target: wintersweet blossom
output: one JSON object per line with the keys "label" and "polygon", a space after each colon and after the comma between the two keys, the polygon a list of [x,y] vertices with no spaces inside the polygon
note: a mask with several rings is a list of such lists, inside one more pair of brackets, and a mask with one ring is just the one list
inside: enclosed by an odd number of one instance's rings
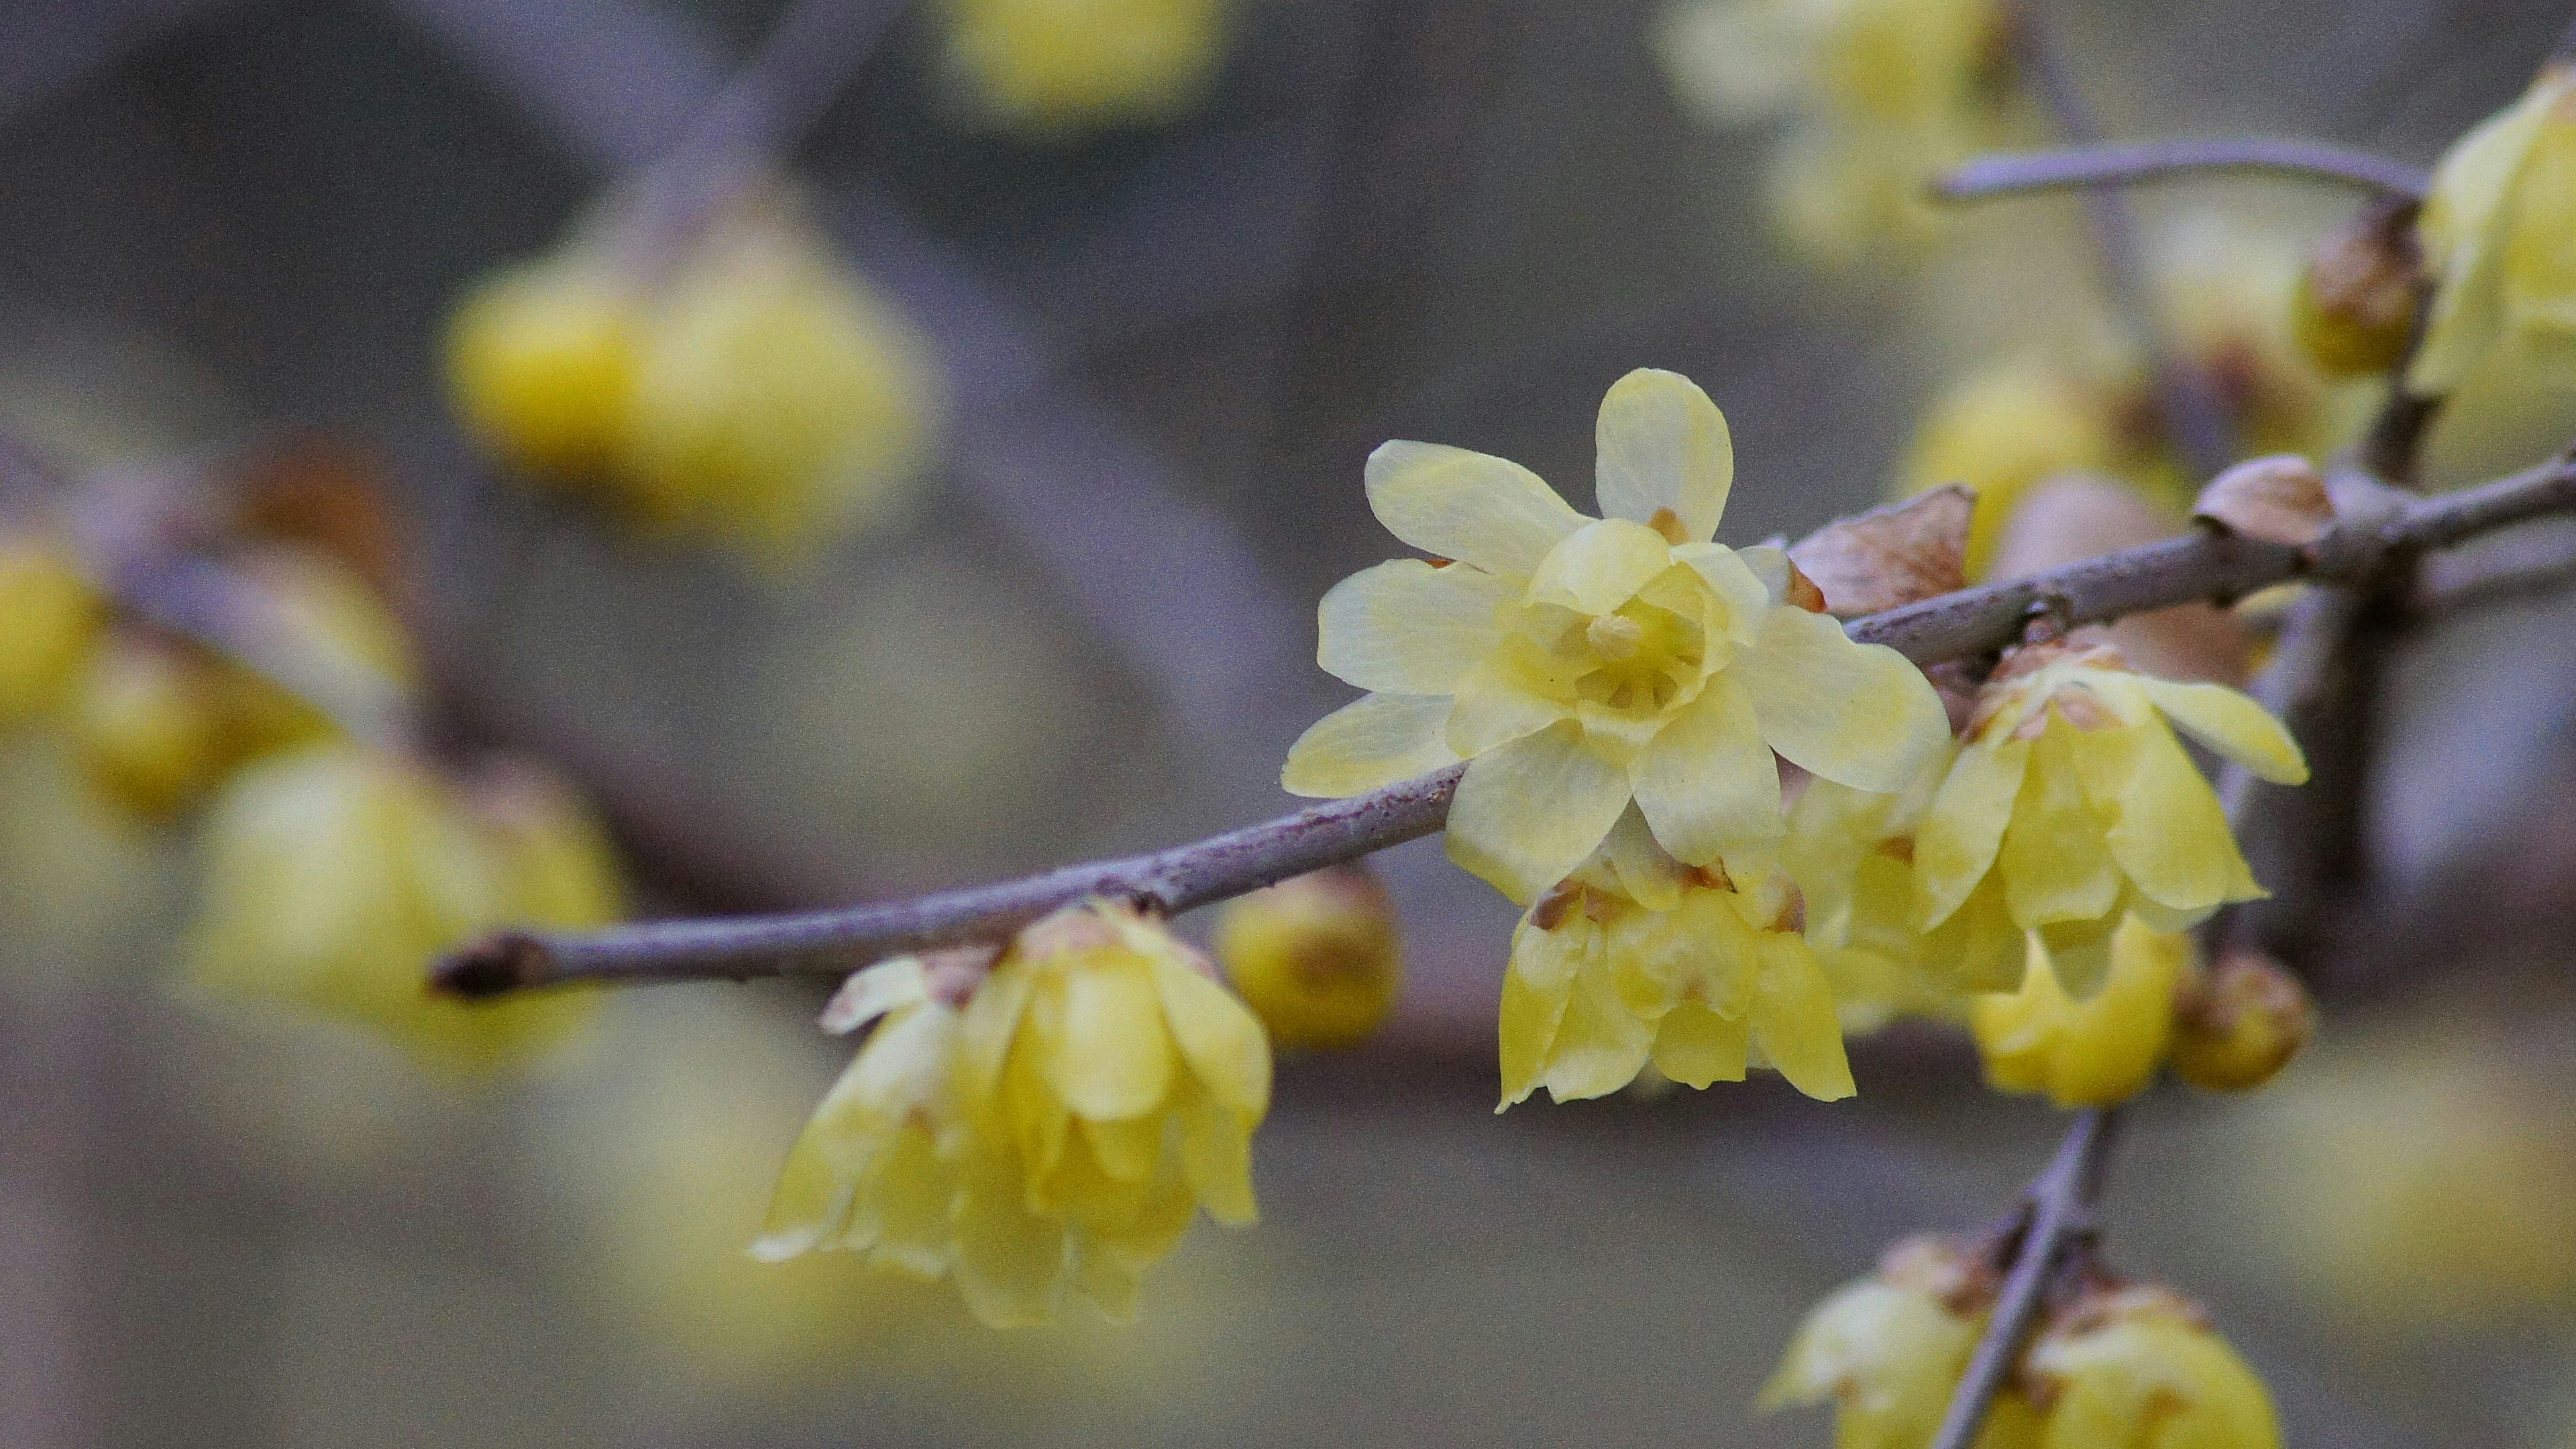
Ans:
{"label": "wintersweet blossom", "polygon": [[1150,122],[1169,118],[1201,97],[1213,83],[1224,58],[1232,0],[943,0],[950,26],[946,46],[947,66],[972,104],[995,124],[1024,132],[1049,133],[1102,124]]}
{"label": "wintersweet blossom", "polygon": [[2188,933],[2154,931],[2132,916],[2112,934],[2107,978],[2088,1001],[2069,999],[2046,952],[2032,941],[2026,975],[2017,991],[1981,996],[1969,1016],[1990,1085],[2001,1091],[2045,1094],[2060,1108],[2107,1106],[2142,1091],[2164,1063],[2174,1032],[2177,994],[2194,974],[2194,949]]}
{"label": "wintersweet blossom", "polygon": [[[1907,1239],[1890,1248],[1875,1273],[1837,1291],[1808,1314],[1757,1402],[1761,1409],[1834,1404],[1837,1449],[1919,1449],[1933,1438],[1991,1311],[1999,1284],[1991,1268],[1943,1239],[1928,1236]],[[1992,1403],[1975,1449],[2028,1449],[2039,1444],[2039,1414],[2022,1394],[2007,1386]]]}
{"label": "wintersweet blossom", "polygon": [[1603,1095],[1627,1085],[1650,1061],[1670,1079],[1695,1087],[1742,1078],[1750,1064],[1772,1065],[1804,1093],[1826,1101],[1854,1092],[1831,987],[1801,933],[1796,888],[1776,873],[1760,890],[1740,891],[1721,869],[1685,866],[1657,848],[1640,815],[1631,810],[1592,860],[1532,905],[1515,932],[1503,990],[1499,1024],[1503,1109],[1544,1085],[1557,1102]]}
{"label": "wintersweet blossom", "polygon": [[2280,1449],[2278,1418],[2263,1383],[2191,1303],[2161,1286],[2137,1285],[2089,1294],[2070,1307],[2034,1342],[2024,1370],[2048,1404],[2041,1449]]}
{"label": "wintersweet blossom", "polygon": [[2157,930],[2180,930],[2201,921],[2223,903],[2261,897],[2211,787],[2179,745],[2173,726],[2267,781],[2296,785],[2308,777],[2304,758],[2286,731],[2252,699],[2220,685],[2169,681],[2138,673],[2107,643],[2029,645],[2012,651],[1984,689],[1959,750],[1913,837],[1916,925],[1928,932],[1965,913],[1985,940],[1969,948],[1978,955],[2010,947],[2020,931],[2038,932],[2065,987],[2078,997],[2090,996],[2104,978],[2113,931],[2129,912]]}
{"label": "wintersweet blossom", "polygon": [[2562,382],[2576,380],[2576,257],[2566,240],[2576,233],[2576,65],[2558,63],[2542,71],[2522,98],[2457,141],[2438,163],[2418,227],[2435,290],[2421,346],[2407,373],[2407,387],[2419,395],[2438,396],[2452,392],[2485,358],[2512,349],[2529,369]]}
{"label": "wintersweet blossom", "polygon": [[1339,583],[1321,603],[1319,664],[1371,694],[1314,724],[1291,750],[1282,778],[1291,793],[1339,798],[1467,759],[1447,825],[1451,858],[1525,904],[1574,871],[1633,802],[1663,849],[1690,865],[1711,865],[1724,851],[1775,841],[1783,832],[1775,752],[1818,775],[1863,789],[1899,790],[1948,733],[1939,700],[1918,670],[1891,649],[1853,643],[1833,618],[1783,603],[1790,568],[1776,549],[1734,550],[1711,542],[1732,482],[1733,456],[1724,417],[1700,389],[1676,373],[1639,369],[1612,386],[1598,413],[1596,486],[1606,517],[1586,518],[1526,469],[1489,455],[1416,442],[1388,442],[1370,456],[1365,482],[1373,511],[1398,538],[1437,557],[1385,562]]}

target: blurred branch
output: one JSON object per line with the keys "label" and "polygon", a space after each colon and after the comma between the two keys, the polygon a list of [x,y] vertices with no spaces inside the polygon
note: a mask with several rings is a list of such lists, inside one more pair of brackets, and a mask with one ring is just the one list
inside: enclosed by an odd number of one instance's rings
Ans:
{"label": "blurred branch", "polygon": [[2524,600],[2564,591],[2576,582],[2576,539],[2553,530],[2541,537],[2507,539],[2469,555],[2451,555],[2428,561],[2408,602],[2411,613],[2422,616]]}
{"label": "blurred branch", "polygon": [[2118,1136],[2119,1107],[2078,1112],[2052,1163],[2026,1188],[2020,1211],[2023,1220],[1998,1301],[1929,1449],[1967,1449],[1976,1439],[1990,1405],[2007,1380],[2044,1301],[2054,1273],[2072,1249],[2096,1233],[2095,1209],[2104,1184],[2109,1153]]}
{"label": "blurred branch", "polygon": [[[710,977],[733,979],[836,968],[831,961],[792,965],[794,956],[825,952],[841,960],[1003,937],[1052,908],[1093,895],[1125,897],[1165,911],[1185,910],[1438,830],[1462,766],[1144,857],[1079,865],[1001,883],[889,903],[762,917],[647,923],[591,933],[502,933],[441,961],[432,975],[437,988],[473,997],[574,980],[652,981]],[[2021,580],[1959,591],[1854,621],[1846,627],[1855,640],[1892,646],[1920,665],[1973,656],[2008,644],[2032,617],[2045,614],[2070,627],[2195,600],[2226,598],[2290,579],[2367,584],[2393,562],[2540,514],[2576,510],[2576,451],[2541,468],[2401,509],[2339,523],[2304,550],[2205,530]]]}
{"label": "blurred branch", "polygon": [[2313,142],[2260,137],[2180,139],[1973,158],[1933,184],[1936,198],[1956,202],[2065,189],[2123,186],[2219,173],[2252,172],[2338,183],[2420,201],[2430,187],[2426,173],[2372,154]]}

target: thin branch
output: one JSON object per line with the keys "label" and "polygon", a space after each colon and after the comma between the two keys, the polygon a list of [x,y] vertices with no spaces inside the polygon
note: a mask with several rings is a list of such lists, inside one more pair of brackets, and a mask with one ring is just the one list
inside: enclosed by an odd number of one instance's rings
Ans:
{"label": "thin branch", "polygon": [[[644,981],[750,977],[845,969],[851,961],[944,945],[1000,939],[1055,907],[1093,896],[1129,898],[1167,912],[1182,911],[1431,833],[1442,826],[1460,765],[1393,786],[1147,856],[1068,866],[1044,874],[896,902],[769,916],[645,923],[591,933],[505,932],[438,963],[432,981],[438,989],[473,997],[577,980]],[[1926,665],[1999,650],[2042,612],[2070,626],[2203,599],[2225,599],[2292,578],[2351,583],[2373,577],[2387,562],[2546,513],[2576,510],[2576,453],[2524,474],[2335,527],[2305,550],[2206,530],[2083,562],[2027,579],[1963,590],[1853,621],[1846,630],[1860,642],[1885,644]]]}
{"label": "thin branch", "polygon": [[2110,1150],[2118,1135],[2119,1107],[2079,1112],[2052,1162],[2024,1192],[2026,1226],[2021,1230],[2011,1267],[1989,1321],[1929,1449],[1966,1449],[1974,1442],[1994,1397],[2003,1389],[2047,1295],[2052,1277],[2072,1247],[2096,1233],[2095,1211],[2104,1183]]}
{"label": "thin branch", "polygon": [[2314,142],[2268,137],[2214,137],[2096,146],[1973,158],[1933,184],[1937,199],[1956,202],[2067,189],[2123,186],[2228,173],[2251,172],[2329,182],[2420,201],[2429,189],[2430,177],[2419,170],[2373,154]]}

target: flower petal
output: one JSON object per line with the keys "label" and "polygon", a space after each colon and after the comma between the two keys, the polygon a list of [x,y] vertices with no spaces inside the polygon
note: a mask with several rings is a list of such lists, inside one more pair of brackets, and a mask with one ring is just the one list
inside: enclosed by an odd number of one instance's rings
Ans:
{"label": "flower petal", "polygon": [[1636,1015],[1620,999],[1602,963],[1587,963],[1587,969],[1577,973],[1541,1079],[1555,1102],[1594,1098],[1625,1088],[1646,1064],[1655,1033],[1655,1024]]}
{"label": "flower petal", "polygon": [[1668,1078],[1694,1088],[1704,1088],[1716,1081],[1742,1081],[1746,1075],[1750,1017],[1725,1018],[1697,1000],[1683,1000],[1660,1019],[1650,1059]]}
{"label": "flower petal", "polygon": [[1764,933],[1760,946],[1762,964],[1749,1014],[1753,1038],[1769,1062],[1801,1092],[1820,1101],[1840,1100],[1856,1094],[1830,984],[1813,952],[1802,938],[1785,932]]}
{"label": "flower petal", "polygon": [[1218,1102],[1257,1123],[1267,1111],[1272,1081],[1272,1064],[1267,1036],[1250,1010],[1223,986],[1177,960],[1157,960],[1154,970],[1171,1033],[1195,1076]]}
{"label": "flower petal", "polygon": [[1343,798],[1436,770],[1458,760],[1444,738],[1452,702],[1447,696],[1414,696],[1372,693],[1310,725],[1291,748],[1280,779],[1288,793],[1310,797]]}
{"label": "flower petal", "polygon": [[1548,696],[1499,660],[1489,660],[1462,676],[1445,726],[1448,747],[1456,758],[1471,758],[1575,716],[1575,708]]}
{"label": "flower petal", "polygon": [[1638,369],[1621,378],[1605,395],[1596,422],[1596,489],[1603,516],[1650,524],[1657,512],[1669,510],[1677,519],[1685,541],[1706,541],[1713,536],[1727,501],[1733,470],[1731,441],[1724,415],[1699,387],[1678,373],[1656,369]]}
{"label": "flower petal", "polygon": [[2211,787],[2160,720],[2134,727],[2106,729],[2079,734],[2073,741],[2073,759],[2087,794],[2110,824],[2105,841],[2110,852],[2141,893],[2169,910],[2198,913],[2230,900],[2255,899],[2260,895]]}
{"label": "flower petal", "polygon": [[2029,767],[1997,857],[2013,921],[2023,927],[2097,920],[2111,913],[2120,896],[2121,873],[2105,839],[2110,822],[2088,800],[2072,742],[2081,732],[2052,715],[2031,752]]}
{"label": "flower petal", "polygon": [[2030,753],[2030,743],[2009,737],[1971,744],[1959,750],[1923,818],[1915,839],[1916,914],[1923,929],[1935,928],[1957,911],[1993,866],[2024,780]]}
{"label": "flower petal", "polygon": [[1527,904],[1567,875],[1598,846],[1631,800],[1627,777],[1584,747],[1578,726],[1561,724],[1480,755],[1469,767],[1455,794],[1447,826],[1448,852],[1452,860],[1519,903]]}
{"label": "flower petal", "polygon": [[1637,804],[1659,841],[1675,858],[1700,866],[1741,845],[1781,837],[1785,832],[1776,762],[1763,739],[1749,703],[1729,676],[1719,676],[1641,752],[1628,769]]}
{"label": "flower petal", "polygon": [[1061,1219],[1029,1211],[1015,1171],[1000,1157],[979,1155],[966,1172],[956,1214],[957,1245],[956,1280],[973,1316],[992,1328],[1044,1323],[1051,1315],[1064,1266],[1064,1225]]}
{"label": "flower petal", "polygon": [[1366,690],[1424,696],[1450,693],[1462,674],[1493,647],[1498,637],[1495,609],[1510,595],[1508,584],[1465,564],[1436,568],[1424,561],[1406,559],[1381,564],[1348,577],[1328,592],[1320,604],[1318,664],[1336,677]]}
{"label": "flower petal", "polygon": [[[1759,548],[1737,551],[1712,543],[1686,544],[1674,550],[1674,558],[1697,574],[1725,605],[1724,634],[1736,644],[1751,644],[1758,636],[1762,621],[1779,602],[1785,584],[1786,556],[1775,549]],[[1764,578],[1762,567],[1774,559],[1781,565],[1781,590]]]}
{"label": "flower petal", "polygon": [[1251,1178],[1250,1128],[1242,1117],[1205,1092],[1193,1091],[1185,1096],[1178,1113],[1182,1165],[1188,1185],[1218,1223],[1233,1227],[1250,1226],[1259,1215]]}
{"label": "flower petal", "polygon": [[1586,520],[1532,472],[1504,459],[1448,446],[1393,440],[1373,451],[1366,465],[1366,492],[1376,517],[1400,540],[1433,554],[1463,562],[1508,579],[1527,580],[1550,549],[1584,525]]}
{"label": "flower petal", "polygon": [[1674,564],[1672,544],[1651,528],[1621,518],[1590,522],[1558,544],[1543,559],[1527,585],[1526,600],[1533,604],[1554,604],[1587,615],[1611,614]]}
{"label": "flower petal", "polygon": [[1162,1006],[1152,974],[1141,962],[1116,961],[1076,966],[1065,974],[1062,1037],[1048,1064],[1048,1081],[1076,1116],[1108,1120],[1139,1116],[1158,1108],[1171,1088],[1175,1065],[1170,1033],[1165,1029]]}
{"label": "flower petal", "polygon": [[1948,720],[1939,698],[1919,669],[1891,648],[1853,642],[1834,618],[1791,607],[1774,607],[1765,612],[1757,639],[1739,653],[1725,673],[1749,698],[1765,739],[1782,756],[1820,776],[1855,788],[1884,793],[1901,793],[1948,736]]}
{"label": "flower petal", "polygon": [[2304,784],[2310,775],[2301,750],[2282,724],[2251,697],[2218,684],[2178,682],[2143,676],[2138,682],[2150,701],[2177,726],[2207,748],[2272,783],[2288,785]]}
{"label": "flower petal", "polygon": [[1497,1113],[1527,1098],[1536,1087],[1546,1065],[1565,1011],[1580,953],[1566,937],[1543,931],[1525,921],[1515,931],[1510,962],[1502,988],[1498,1028],[1502,1094]]}

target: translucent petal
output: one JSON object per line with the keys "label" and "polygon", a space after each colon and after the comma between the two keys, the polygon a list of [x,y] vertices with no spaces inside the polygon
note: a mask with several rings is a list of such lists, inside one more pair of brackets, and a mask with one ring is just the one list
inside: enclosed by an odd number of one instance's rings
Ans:
{"label": "translucent petal", "polygon": [[2176,725],[2207,748],[2272,783],[2288,785],[2304,784],[2310,775],[2302,753],[2284,726],[2251,697],[2214,683],[2186,683],[2141,676],[2138,682],[2150,701]]}
{"label": "translucent petal", "polygon": [[1749,1017],[1725,1018],[1694,999],[1680,1002],[1660,1020],[1651,1053],[1652,1062],[1670,1079],[1698,1089],[1717,1081],[1742,1081],[1746,1072],[1750,1024]]}
{"label": "translucent petal", "polygon": [[872,1255],[878,1262],[929,1278],[948,1271],[955,1257],[955,1235],[952,1221],[958,1178],[955,1166],[940,1153],[930,1132],[909,1124],[901,1130],[869,1178],[866,1189],[877,1228]]}
{"label": "translucent petal", "polygon": [[1272,1063],[1267,1036],[1252,1012],[1225,987],[1176,960],[1156,960],[1154,970],[1171,1031],[1196,1078],[1219,1102],[1257,1122],[1267,1111],[1272,1083]]}
{"label": "translucent petal", "polygon": [[1499,1018],[1499,1051],[1502,1093],[1497,1112],[1524,1100],[1536,1088],[1549,1056],[1571,991],[1572,973],[1538,984],[1523,968],[1525,953],[1540,948],[1553,937],[1525,923],[1515,933],[1512,962],[1503,982]]}
{"label": "translucent petal", "polygon": [[1184,1100],[1179,1115],[1182,1165],[1191,1189],[1213,1219],[1228,1226],[1249,1226],[1257,1220],[1258,1212],[1251,1180],[1250,1130],[1244,1119],[1203,1092],[1193,1092]]}
{"label": "translucent petal", "polygon": [[961,1057],[969,1090],[988,1097],[998,1087],[1012,1042],[1019,1028],[1034,981],[1034,970],[1026,960],[1006,958],[976,986],[961,1015]]}
{"label": "translucent petal", "polygon": [[1833,618],[1793,607],[1767,609],[1756,639],[1736,656],[1725,674],[1749,697],[1765,739],[1782,756],[1818,775],[1855,788],[1884,793],[1900,793],[1950,736],[1947,716],[1931,685],[1914,665],[1889,647],[1854,643]]}
{"label": "translucent petal", "polygon": [[1577,974],[1541,1080],[1557,1103],[1599,1097],[1627,1086],[1646,1063],[1656,1026],[1629,1010],[1613,988],[1608,971],[1596,967]]}
{"label": "translucent petal", "polygon": [[1628,776],[1638,806],[1662,847],[1687,864],[1706,865],[1730,848],[1781,837],[1785,832],[1776,762],[1762,738],[1749,702],[1729,677],[1719,676],[1652,740],[1629,767]]}
{"label": "translucent petal", "polygon": [[1601,404],[1596,423],[1596,487],[1602,515],[1648,524],[1660,510],[1674,513],[1685,541],[1708,541],[1713,535],[1725,507],[1734,469],[1729,429],[1720,410],[1697,385],[1675,372],[1638,368],[1613,384]]}
{"label": "translucent petal", "polygon": [[2190,912],[2259,895],[2213,790],[2161,721],[2130,728],[2111,728],[2074,735],[2071,753],[2087,793],[2109,824],[2106,846],[2141,894],[2172,910]]}
{"label": "translucent petal", "polygon": [[850,1033],[897,1008],[928,1000],[926,971],[918,958],[906,956],[879,962],[849,976],[826,1005],[819,1023],[825,1031],[837,1035]]}
{"label": "translucent petal", "polygon": [[1460,676],[1494,646],[1499,636],[1495,610],[1512,592],[1504,582],[1469,565],[1435,566],[1408,558],[1381,564],[1347,577],[1326,594],[1319,608],[1319,665],[1329,673],[1362,689],[1408,695],[1440,695],[1452,692]]}
{"label": "translucent petal", "polygon": [[1661,847],[1641,812],[1633,804],[1620,817],[1600,848],[1621,889],[1649,911],[1669,911],[1681,902],[1682,874],[1679,864]]}
{"label": "translucent petal", "polygon": [[1101,1255],[1132,1272],[1141,1272],[1166,1256],[1186,1232],[1195,1214],[1195,1201],[1187,1181],[1177,1172],[1164,1174],[1140,1190],[1123,1194],[1116,1215],[1085,1222],[1085,1256]]}
{"label": "translucent petal", "polygon": [[1144,962],[1114,961],[1071,969],[1064,978],[1064,1023],[1061,1042],[1048,1061],[1048,1081],[1077,1116],[1106,1120],[1140,1116],[1161,1106],[1172,1085],[1175,1061],[1155,980]]}
{"label": "translucent petal", "polygon": [[1162,1118],[1157,1114],[1114,1121],[1082,1119],[1079,1124],[1081,1135],[1103,1173],[1124,1182],[1140,1182],[1152,1174],[1160,1157],[1164,1134]]}
{"label": "translucent petal", "polygon": [[1781,566],[1782,585],[1785,589],[1785,556],[1774,550],[1757,549],[1740,552],[1711,543],[1686,544],[1674,550],[1674,559],[1690,568],[1709,587],[1725,607],[1724,632],[1736,645],[1750,644],[1758,638],[1761,624],[1778,602],[1778,594],[1753,565],[1777,560]]}
{"label": "translucent petal", "polygon": [[1366,492],[1376,517],[1399,539],[1434,555],[1463,562],[1515,581],[1528,579],[1549,550],[1588,521],[1533,473],[1504,459],[1447,446],[1392,440],[1373,451],[1366,465]]}
{"label": "translucent petal", "polygon": [[1992,867],[2024,781],[2030,755],[2030,742],[1989,736],[1988,740],[1959,749],[1916,833],[1914,856],[1918,923],[1926,929],[1936,927],[1960,907]]}
{"label": "translucent petal", "polygon": [[1577,727],[1563,723],[1481,755],[1469,766],[1453,800],[1446,836],[1451,859],[1519,903],[1527,904],[1574,870],[1601,842],[1631,798],[1626,777],[1584,747]]}
{"label": "translucent petal", "polygon": [[859,1170],[875,1148],[885,1125],[855,1089],[859,1064],[854,1060],[824,1097],[790,1149],[774,1188],[761,1234],[750,1250],[760,1261],[781,1261],[812,1249],[839,1232],[850,1210]]}
{"label": "translucent petal", "polygon": [[2108,821],[2091,807],[2072,750],[2073,727],[2053,718],[2031,750],[2029,767],[1996,860],[2006,885],[2006,900],[2015,923],[2027,928],[2060,921],[2090,921],[2109,914],[2120,897],[2121,874],[2106,841]]}
{"label": "translucent petal", "polygon": [[989,1160],[977,1160],[965,1176],[956,1214],[957,1247],[956,1278],[962,1295],[974,1317],[991,1327],[1024,1326],[1044,1322],[1051,1316],[1066,1257],[1063,1221],[1027,1211],[1019,1184],[1005,1166]]}
{"label": "translucent petal", "polygon": [[1452,702],[1448,697],[1370,694],[1315,722],[1293,744],[1281,774],[1282,787],[1289,793],[1308,797],[1343,798],[1436,770],[1457,761],[1445,740],[1445,729]]}
{"label": "translucent petal", "polygon": [[1080,1258],[1076,1287],[1108,1323],[1119,1325],[1132,1324],[1137,1318],[1142,1274],[1125,1267],[1106,1255],[1086,1254]]}
{"label": "translucent petal", "polygon": [[1526,600],[1533,604],[1553,604],[1586,615],[1611,614],[1674,564],[1670,541],[1642,524],[1614,518],[1587,523],[1581,530],[1567,537],[1546,555],[1527,585]]}
{"label": "translucent petal", "polygon": [[1574,708],[1544,694],[1496,659],[1468,671],[1461,679],[1446,725],[1447,746],[1457,758],[1470,758],[1573,717]]}
{"label": "translucent petal", "polygon": [[2437,167],[2419,226],[2437,282],[2422,344],[2407,371],[2407,388],[2420,395],[2437,396],[2450,392],[2492,350],[2502,326],[2504,239],[2499,233],[2507,218],[2506,197],[2520,174],[2546,113],[2548,99],[2537,85],[2516,104],[2488,119],[2451,146]]}
{"label": "translucent petal", "polygon": [[1803,938],[1784,932],[1766,933],[1760,942],[1761,966],[1749,1015],[1752,1037],[1770,1063],[1800,1091],[1816,1100],[1831,1101],[1851,1097],[1855,1092],[1831,987],[1819,963]]}

